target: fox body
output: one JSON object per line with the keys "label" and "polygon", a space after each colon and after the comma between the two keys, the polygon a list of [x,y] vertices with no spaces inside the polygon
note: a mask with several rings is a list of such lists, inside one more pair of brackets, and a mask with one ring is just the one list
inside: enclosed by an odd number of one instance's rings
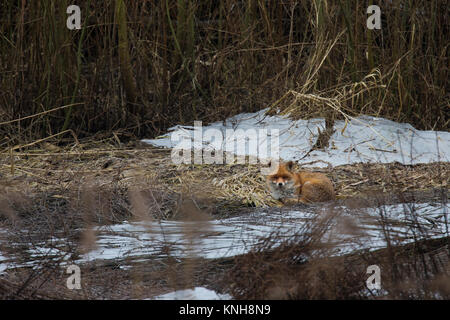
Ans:
{"label": "fox body", "polygon": [[296,173],[292,172],[293,162],[280,163],[275,172],[267,176],[267,183],[273,197],[278,200],[284,202],[287,200],[305,203],[329,201],[335,199],[335,193],[333,185],[329,178],[325,175],[321,173],[301,171]]}

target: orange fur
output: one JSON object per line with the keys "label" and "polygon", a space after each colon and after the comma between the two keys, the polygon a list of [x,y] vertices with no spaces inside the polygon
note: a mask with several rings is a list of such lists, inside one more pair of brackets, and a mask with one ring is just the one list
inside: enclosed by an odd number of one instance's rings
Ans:
{"label": "orange fur", "polygon": [[333,185],[329,178],[325,175],[321,173],[302,171],[296,173],[292,172],[293,162],[289,162],[287,163],[280,163],[276,171],[273,173],[267,176],[267,183],[274,198],[283,202],[290,201],[295,201],[305,203],[329,201],[335,199],[335,193]]}

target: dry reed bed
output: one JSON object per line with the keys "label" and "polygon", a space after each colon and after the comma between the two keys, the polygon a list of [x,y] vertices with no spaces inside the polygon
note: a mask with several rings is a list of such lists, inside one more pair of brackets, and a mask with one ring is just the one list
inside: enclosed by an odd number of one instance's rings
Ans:
{"label": "dry reed bed", "polygon": [[[236,299],[333,299],[448,299],[450,295],[450,264],[449,237],[440,239],[429,239],[409,244],[390,247],[370,252],[357,252],[343,256],[331,257],[328,252],[329,248],[321,248],[316,246],[307,239],[299,239],[268,251],[272,239],[267,239],[267,243],[261,245],[260,249],[235,258],[233,266],[228,270],[222,284]],[[381,271],[381,283],[382,291],[368,290],[365,285],[369,276],[366,272],[369,265],[377,265]],[[299,262],[300,256],[307,257]]]}
{"label": "dry reed bed", "polygon": [[[269,196],[259,165],[174,165],[171,160],[169,151],[152,147],[138,143],[120,144],[114,137],[103,141],[92,140],[60,147],[47,143],[42,149],[36,148],[4,153],[0,159],[0,186],[3,198],[12,193],[21,193],[29,195],[45,194],[51,198],[68,200],[89,186],[100,192],[115,190],[114,195],[127,200],[131,191],[144,191],[143,197],[152,197],[160,203],[154,215],[163,218],[173,217],[174,207],[182,194],[194,198],[201,202],[208,203],[213,213],[219,211],[247,206],[261,207],[279,205]],[[406,191],[440,189],[447,190],[450,173],[450,163],[421,164],[412,166],[407,166],[397,163],[391,164],[363,164],[345,165],[332,168],[315,168],[309,169],[323,172],[331,178],[335,185],[338,197],[343,198],[381,193],[401,193]],[[160,197],[155,198],[158,192]]]}
{"label": "dry reed bed", "polygon": [[[30,206],[20,220],[19,229],[28,221],[48,238],[47,219],[54,219],[52,228],[58,225],[58,220],[74,220],[61,222],[62,227],[72,223],[82,226],[91,225],[86,217],[93,211],[101,211],[105,215],[118,215],[103,221],[120,221],[125,216],[129,219],[137,200],[148,206],[146,213],[157,218],[178,218],[180,199],[188,197],[205,212],[216,214],[242,209],[247,206],[269,206],[276,205],[268,195],[258,165],[172,165],[169,150],[159,149],[138,143],[123,144],[115,136],[107,138],[84,140],[60,147],[55,144],[39,144],[10,153],[3,154],[0,160],[0,213],[12,216],[19,203]],[[444,274],[425,283],[419,269],[411,269],[421,261],[421,252],[443,252],[442,246],[416,246],[414,251],[396,251],[370,255],[363,253],[353,257],[298,260],[299,256],[306,256],[315,246],[303,246],[302,242],[288,243],[280,250],[269,248],[274,239],[270,238],[266,245],[246,255],[214,262],[184,261],[177,263],[173,261],[153,262],[146,267],[136,265],[130,271],[117,270],[115,266],[86,265],[83,273],[87,275],[85,291],[61,295],[65,291],[64,284],[65,274],[49,273],[37,276],[30,270],[16,270],[0,281],[0,291],[13,293],[13,297],[29,299],[78,298],[84,299],[119,298],[141,298],[196,285],[205,285],[223,292],[230,292],[237,298],[303,298],[307,299],[324,298],[334,299],[367,298],[361,294],[361,283],[368,277],[361,266],[368,263],[379,263],[386,267],[392,280],[393,297],[404,298],[409,290],[416,294],[419,284],[426,283],[428,289],[438,288],[443,294],[447,292],[447,279]],[[447,190],[450,168],[448,163],[408,166],[394,164],[359,164],[317,169],[329,175],[335,184],[338,196],[342,198],[368,196],[374,194],[433,189]],[[403,278],[402,274],[416,274],[400,287]],[[68,215],[66,205],[73,211],[80,211],[80,215]],[[48,212],[42,220],[32,216]],[[80,237],[70,231],[66,237]],[[392,256],[401,258],[393,265]],[[110,205],[94,201],[101,198]],[[87,240],[81,234],[80,243]]]}
{"label": "dry reed bed", "polygon": [[[328,97],[341,98],[354,89],[360,90],[361,96],[342,101],[342,106],[354,114],[375,114],[426,129],[447,129],[449,124],[447,108],[449,103],[448,86],[448,16],[445,0],[392,1],[378,3],[382,13],[382,30],[366,29],[368,3],[330,0],[297,2],[287,1],[210,2],[179,0],[153,1],[97,1],[80,4],[82,15],[82,30],[69,30],[66,26],[68,1],[35,0],[30,2],[3,1],[0,5],[2,41],[0,45],[0,133],[0,147],[17,144],[72,130],[78,135],[90,135],[100,131],[126,130],[140,136],[152,136],[165,132],[168,127],[179,123],[190,124],[193,120],[216,121],[238,113],[258,111],[293,89],[306,97],[339,89]],[[369,82],[367,90],[363,88]]]}

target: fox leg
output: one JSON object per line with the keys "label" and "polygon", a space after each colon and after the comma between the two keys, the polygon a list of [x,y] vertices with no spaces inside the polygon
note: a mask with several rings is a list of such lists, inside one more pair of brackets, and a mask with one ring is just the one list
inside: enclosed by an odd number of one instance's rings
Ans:
{"label": "fox leg", "polygon": [[315,199],[316,193],[315,195],[316,190],[315,186],[308,181],[305,184],[301,185],[299,184],[294,186],[295,188],[294,197],[292,197],[280,199],[284,205],[288,204],[292,205],[293,204],[310,204],[310,203],[315,201]]}
{"label": "fox leg", "polygon": [[289,198],[283,199],[283,204],[309,204],[312,202],[308,200],[308,199],[303,196],[300,195],[300,196]]}
{"label": "fox leg", "polygon": [[289,205],[297,204],[298,202],[298,198],[286,198],[284,199],[283,200],[283,204],[286,205],[286,204]]}

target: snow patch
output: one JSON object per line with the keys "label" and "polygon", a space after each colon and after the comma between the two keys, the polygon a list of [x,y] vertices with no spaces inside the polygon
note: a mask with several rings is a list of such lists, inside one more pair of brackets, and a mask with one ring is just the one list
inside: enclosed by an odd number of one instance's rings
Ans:
{"label": "snow patch", "polygon": [[[267,130],[269,136],[272,129],[279,129],[279,155],[281,159],[297,161],[305,166],[324,167],[329,165],[334,166],[356,163],[384,163],[399,162],[403,164],[412,164],[436,162],[448,162],[450,158],[450,133],[439,131],[421,131],[406,123],[398,123],[387,119],[368,116],[360,116],[347,122],[340,120],[335,122],[334,128],[335,132],[331,137],[329,147],[325,150],[314,150],[306,157],[302,159],[316,142],[318,129],[323,130],[325,126],[325,119],[292,120],[285,116],[269,116],[265,114],[268,108],[255,113],[240,114],[230,118],[223,122],[216,122],[202,128],[202,134],[212,129],[222,132],[223,138],[222,143],[209,141],[204,135],[203,141],[195,138],[194,127],[178,125],[169,129],[169,133],[156,139],[144,139],[143,142],[159,147],[204,150],[214,149],[218,152],[226,151],[227,135],[227,130],[257,130]],[[246,155],[263,158],[265,154],[258,153],[263,144],[268,142],[264,139],[258,139],[258,149],[250,148],[247,137],[243,134],[236,134],[236,146],[231,152],[237,155]]]}
{"label": "snow patch", "polygon": [[[300,210],[289,210],[269,213],[263,209],[246,215],[219,220],[206,221],[191,221],[129,222],[96,229],[97,235],[97,249],[85,254],[81,261],[90,261],[100,259],[120,259],[133,257],[137,261],[144,261],[150,257],[160,258],[170,256],[178,258],[193,257],[209,259],[230,257],[248,252],[267,238],[273,238],[280,242],[295,235],[303,235],[307,229],[306,224],[320,214],[325,214],[331,210],[343,210],[321,241],[331,244],[337,256],[363,249],[373,250],[386,247],[386,241],[380,219],[384,220],[384,228],[388,228],[390,236],[403,244],[411,242],[415,239],[446,237],[448,230],[446,226],[450,204],[430,203],[405,203],[403,204],[387,205],[376,208],[358,208],[352,209],[344,207],[330,208],[323,206],[323,213],[308,212]],[[356,226],[356,230],[346,229],[346,217]]]}
{"label": "snow patch", "polygon": [[193,289],[180,290],[161,295],[157,296],[151,299],[158,300],[230,300],[233,298],[227,294],[219,294],[214,291],[208,289],[203,287],[197,287]]}

